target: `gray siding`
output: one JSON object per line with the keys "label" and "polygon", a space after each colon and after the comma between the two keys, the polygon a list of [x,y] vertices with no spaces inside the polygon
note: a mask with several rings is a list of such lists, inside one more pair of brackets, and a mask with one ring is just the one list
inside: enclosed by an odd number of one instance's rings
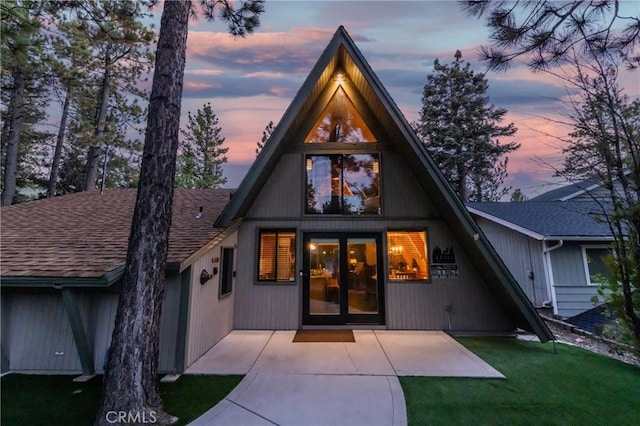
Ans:
{"label": "gray siding", "polygon": [[260,217],[275,218],[298,217],[302,215],[303,205],[300,201],[303,193],[303,181],[301,178],[303,171],[303,163],[304,155],[299,153],[287,154],[282,156],[273,172],[269,177],[263,189],[256,198],[252,207],[246,217]]}
{"label": "gray siding", "polygon": [[179,309],[181,277],[179,273],[175,272],[171,272],[166,276],[163,301],[160,332],[160,342],[159,365],[160,371],[167,371],[171,372],[176,371],[176,352],[179,322]]}
{"label": "gray siding", "polygon": [[551,259],[555,286],[587,286],[581,247],[578,243],[565,242],[563,247],[551,252]]}
{"label": "gray siding", "polygon": [[477,273],[460,247],[455,243],[449,229],[441,222],[433,222],[429,228],[429,247],[452,245],[455,253],[460,275],[460,279],[444,279],[432,278],[432,283],[387,283],[387,324],[389,329],[431,329],[457,332],[468,331],[486,331],[504,332],[514,329],[500,307],[483,284]]}
{"label": "gray siding", "polygon": [[[332,217],[306,216],[302,214],[304,203],[304,153],[300,152],[284,155],[263,189],[251,207],[238,231],[238,245],[243,255],[236,280],[234,329],[297,329],[302,323],[302,280],[297,276],[295,282],[279,284],[259,284],[256,279],[257,247],[258,230],[266,228],[297,229],[296,271],[302,269],[302,239],[304,232],[345,232],[360,231],[384,233],[386,229],[428,229],[429,253],[437,244],[441,247],[455,246],[460,279],[434,279],[429,283],[385,283],[386,323],[389,329],[449,329],[449,319],[453,331],[502,331],[513,330],[513,326],[494,301],[447,227],[402,158],[388,146],[381,153],[382,205],[383,215],[362,217]],[[450,318],[444,308],[451,305]],[[383,270],[388,270],[385,255]],[[387,250],[383,239],[383,254]]]}
{"label": "gray siding", "polygon": [[[81,372],[81,367],[68,319],[59,294],[2,294],[6,304],[10,305],[8,325],[10,341],[6,341],[10,367],[11,371],[44,371],[53,370],[61,372]],[[86,319],[86,310],[81,308],[81,313]]]}
{"label": "gray siding", "polygon": [[558,315],[564,318],[572,317],[581,313],[594,307],[592,300],[593,296],[597,296],[598,286],[582,286],[578,287],[574,286],[556,286],[555,288],[558,307]]}
{"label": "gray siding", "polygon": [[569,242],[565,242],[563,247],[551,252],[551,257],[558,310],[558,315],[562,317],[571,317],[594,307],[591,298],[597,294],[598,287],[587,285],[587,281],[585,273],[581,244]]}
{"label": "gray siding", "polygon": [[[45,292],[41,290],[37,293],[2,292],[2,345],[9,363],[9,369],[16,372],[38,372],[81,373],[81,366],[68,317],[59,292]],[[85,331],[93,354],[95,369],[99,372],[103,371],[107,353],[111,340],[119,296],[113,292],[97,290],[93,291],[77,290],[75,293]],[[176,315],[180,289],[175,284],[175,280],[170,277],[166,284],[161,324],[160,353],[160,371],[175,371],[176,328],[177,320]]]}
{"label": "gray siding", "polygon": [[[542,242],[483,218],[475,216],[477,222],[509,270],[534,306],[541,307],[545,301],[549,301],[551,297],[548,293],[548,286],[544,270]],[[533,271],[533,279],[529,278],[529,271]]]}
{"label": "gray siding", "polygon": [[[203,254],[191,267],[191,281],[187,338],[186,368],[189,366],[232,330],[233,324],[234,301],[236,290],[236,280],[234,280],[231,294],[219,298],[221,271],[205,284],[201,286],[199,279],[202,270],[204,269],[211,273],[214,266],[221,267],[221,248],[226,247],[236,247],[238,234],[234,233],[212,249]],[[234,262],[238,266],[238,256],[237,251],[234,256]],[[212,263],[214,258],[220,259],[218,263]]]}

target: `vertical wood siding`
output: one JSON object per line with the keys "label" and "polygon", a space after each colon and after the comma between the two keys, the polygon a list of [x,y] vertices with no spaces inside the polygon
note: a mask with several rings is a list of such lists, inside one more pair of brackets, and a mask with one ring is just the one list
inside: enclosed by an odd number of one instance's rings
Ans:
{"label": "vertical wood siding", "polygon": [[[551,298],[548,292],[547,282],[543,264],[542,243],[532,238],[485,219],[476,217],[477,222],[509,270],[534,306],[540,307]],[[529,271],[533,271],[533,280],[528,275]]]}
{"label": "vertical wood siding", "polygon": [[[302,255],[301,236],[305,231],[350,232],[395,229],[428,229],[429,256],[436,245],[443,247],[453,246],[460,275],[459,279],[443,279],[433,278],[430,283],[385,283],[387,327],[391,329],[448,329],[449,317],[445,310],[446,305],[451,305],[451,329],[455,331],[505,331],[512,330],[513,326],[496,303],[477,273],[443,221],[433,220],[387,220],[358,218],[358,220],[302,220],[286,222],[286,228],[294,227],[299,230],[297,238],[296,270],[302,269]],[[302,280],[298,276],[295,283],[277,284],[259,284],[256,280],[256,264],[257,254],[255,250],[251,256],[243,259],[247,267],[238,269],[234,329],[295,329],[301,326]],[[257,247],[255,240],[259,229],[284,225],[280,222],[262,221],[246,221],[239,229],[239,247]],[[387,270],[385,255],[383,270]],[[382,251],[386,250],[383,243]]]}
{"label": "vertical wood siding", "polygon": [[91,294],[92,307],[93,325],[89,338],[93,345],[94,355],[94,364],[96,371],[103,372],[107,360],[107,356],[112,337],[113,330],[118,304],[119,294],[111,292]]}
{"label": "vertical wood siding", "polygon": [[252,207],[247,214],[247,217],[298,217],[302,215],[303,205],[301,198],[303,191],[303,172],[302,168],[303,156],[299,153],[287,154],[282,156],[273,172],[269,177],[263,189],[256,198]]}
{"label": "vertical wood siding", "polygon": [[[234,329],[296,329],[302,325],[302,280],[298,275],[295,282],[273,284],[257,282],[258,230],[263,229],[297,229],[296,270],[302,270],[302,239],[305,232],[378,232],[383,234],[383,253],[387,253],[384,232],[388,229],[409,230],[426,228],[428,232],[429,257],[434,246],[455,247],[460,279],[434,279],[429,283],[385,283],[386,323],[389,329],[449,329],[463,331],[502,331],[513,330],[513,325],[493,299],[479,275],[474,269],[430,200],[401,156],[390,141],[381,141],[381,177],[382,216],[349,217],[303,215],[305,174],[304,165],[304,151],[310,149],[301,142],[282,157],[246,215],[238,231],[239,254],[235,296]],[[384,255],[383,271],[388,271],[386,255]],[[450,315],[444,310],[447,305],[451,306]]]}
{"label": "vertical wood siding", "polygon": [[[59,292],[19,293],[4,293],[2,295],[2,319],[3,347],[9,360],[9,367],[12,371],[39,372],[82,373],[81,366],[69,320]],[[119,295],[109,290],[74,290],[85,332],[93,353],[94,363],[97,372],[102,372],[106,361],[106,357],[111,341]],[[160,346],[160,371],[175,371],[175,353],[177,330],[177,307],[180,289],[178,276],[177,284],[172,276],[167,280],[162,312]]]}
{"label": "vertical wood siding", "polygon": [[551,258],[554,277],[554,284],[557,286],[587,286],[581,247],[578,243],[565,242],[563,247],[551,252]]}
{"label": "vertical wood siding", "polygon": [[160,371],[172,372],[176,371],[176,353],[179,319],[179,306],[181,287],[181,277],[179,273],[175,272],[171,272],[166,275],[163,300],[160,329],[160,340],[159,367]]}
{"label": "vertical wood siding", "polygon": [[[41,371],[80,372],[81,367],[67,315],[63,306],[60,294],[56,293],[48,294],[4,294],[2,298],[8,298],[11,306],[8,324],[11,341],[6,343],[10,362],[10,370],[15,371]],[[81,308],[81,314],[85,319],[86,309]]]}
{"label": "vertical wood siding", "polygon": [[[234,233],[228,237],[215,247],[207,252],[191,266],[191,280],[187,342],[186,366],[189,366],[232,330],[233,326],[234,300],[237,289],[237,279],[234,279],[231,294],[218,299],[222,270],[203,286],[199,281],[200,272],[205,269],[211,274],[213,265],[221,269],[221,262],[212,263],[212,258],[221,258],[221,247],[235,247],[237,243],[237,235]],[[234,270],[242,267],[243,260],[238,258],[238,253],[234,254]]]}

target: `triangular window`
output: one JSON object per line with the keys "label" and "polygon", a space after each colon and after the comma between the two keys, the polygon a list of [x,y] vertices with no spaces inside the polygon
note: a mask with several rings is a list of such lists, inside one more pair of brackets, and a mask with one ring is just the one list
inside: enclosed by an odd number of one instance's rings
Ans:
{"label": "triangular window", "polygon": [[341,87],[338,88],[314,125],[310,133],[305,139],[305,143],[325,143],[332,142],[345,143],[368,142],[375,142],[375,138],[352,102]]}

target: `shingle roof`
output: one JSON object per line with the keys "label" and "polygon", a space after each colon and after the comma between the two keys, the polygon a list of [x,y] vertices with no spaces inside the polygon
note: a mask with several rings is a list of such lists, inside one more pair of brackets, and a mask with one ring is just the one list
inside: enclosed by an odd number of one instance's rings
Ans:
{"label": "shingle roof", "polygon": [[596,333],[596,328],[609,324],[614,319],[607,312],[611,312],[607,304],[602,304],[565,320],[565,322],[575,325],[580,329],[592,333]]}
{"label": "shingle roof", "polygon": [[[125,264],[128,239],[136,196],[136,189],[107,190],[102,194],[97,191],[84,192],[4,207],[0,211],[0,276],[5,277],[58,277],[91,278],[99,277]],[[213,227],[213,223],[230,198],[231,190],[223,189],[177,189],[174,194],[172,223],[167,263],[180,263],[223,231]],[[204,210],[201,218],[195,218],[201,206]]]}
{"label": "shingle roof", "polygon": [[587,201],[543,202],[529,202],[498,202],[468,203],[467,205],[471,212],[490,219],[496,218],[530,231],[543,237],[565,237],[603,238],[611,237],[611,231],[606,223],[596,219],[604,214],[600,203]]}
{"label": "shingle roof", "polygon": [[564,198],[575,194],[584,192],[596,185],[602,184],[600,180],[594,177],[591,177],[579,182],[572,183],[549,191],[532,198],[528,201],[565,201]]}

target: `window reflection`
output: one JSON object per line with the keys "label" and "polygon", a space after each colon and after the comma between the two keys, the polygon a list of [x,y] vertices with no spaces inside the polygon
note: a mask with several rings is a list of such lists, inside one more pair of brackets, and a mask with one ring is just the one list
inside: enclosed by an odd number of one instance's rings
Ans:
{"label": "window reflection", "polygon": [[379,158],[377,154],[369,154],[347,155],[335,154],[333,155],[312,155],[307,157],[307,176],[306,213],[311,214],[380,214]]}
{"label": "window reflection", "polygon": [[429,266],[427,254],[427,237],[425,231],[415,231],[411,232],[397,231],[389,231],[387,234],[389,277],[390,280],[429,280]]}
{"label": "window reflection", "polygon": [[340,86],[331,99],[314,125],[311,131],[305,140],[305,143],[315,143],[338,142],[346,143],[359,142],[374,142],[375,140],[371,132],[349,98]]}

